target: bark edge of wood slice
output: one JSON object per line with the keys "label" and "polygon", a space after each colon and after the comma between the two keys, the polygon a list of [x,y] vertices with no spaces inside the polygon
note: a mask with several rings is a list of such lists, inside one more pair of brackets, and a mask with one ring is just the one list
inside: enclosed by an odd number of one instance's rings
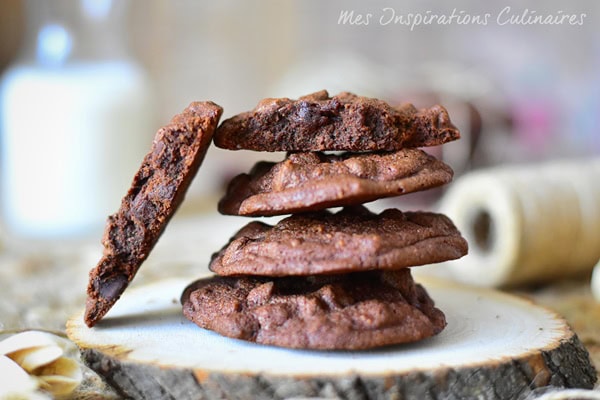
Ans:
{"label": "bark edge of wood slice", "polygon": [[129,291],[100,324],[91,329],[85,326],[81,312],[67,322],[67,335],[80,347],[83,361],[125,397],[137,399],[275,399],[298,398],[353,399],[519,399],[534,395],[537,389],[549,387],[591,389],[598,378],[587,351],[575,334],[560,316],[527,300],[494,290],[469,287],[436,279],[420,279],[437,305],[447,315],[448,325],[438,336],[413,344],[387,347],[370,351],[336,352],[295,350],[255,344],[227,338],[199,328],[183,317],[178,297],[192,279],[169,279]]}

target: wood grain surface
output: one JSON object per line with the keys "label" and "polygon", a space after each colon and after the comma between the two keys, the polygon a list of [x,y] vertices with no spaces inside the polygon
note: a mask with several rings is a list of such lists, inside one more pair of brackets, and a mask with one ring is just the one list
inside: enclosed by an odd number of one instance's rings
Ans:
{"label": "wood grain surface", "polygon": [[[100,234],[70,241],[44,242],[19,241],[0,234],[0,322],[0,337],[25,329],[42,329],[64,334],[66,320],[84,306],[88,270],[95,264],[102,250],[99,240]],[[184,208],[175,218],[134,280],[130,290],[171,277],[179,277],[190,281],[206,272],[211,253],[222,246],[233,232],[246,223],[246,219],[216,215],[197,214],[197,208]],[[588,350],[595,365],[600,365],[600,303],[595,302],[590,292],[588,276],[581,279],[556,281],[539,286],[513,289],[510,291],[525,296],[557,312],[565,318]],[[84,370],[84,384],[70,397],[74,399],[113,399],[119,396],[91,370]],[[210,206],[214,207],[215,200],[210,200]],[[199,210],[203,211],[207,209],[204,204]],[[426,272],[428,267],[421,267],[422,272]]]}
{"label": "wood grain surface", "polygon": [[454,398],[515,399],[524,398],[536,389],[548,386],[592,389],[596,379],[596,373],[582,344],[564,320],[553,312],[517,297],[491,290],[470,288],[438,280],[424,282],[435,302],[447,315],[448,327],[436,337],[408,345],[386,347],[369,351],[330,352],[293,350],[229,339],[199,328],[182,317],[178,299],[188,280],[171,278],[129,292],[98,327],[90,329],[83,324],[81,315],[77,314],[67,323],[67,335],[81,348],[86,364],[107,380],[124,396],[140,399],[244,398],[279,399],[294,397],[355,398]]}

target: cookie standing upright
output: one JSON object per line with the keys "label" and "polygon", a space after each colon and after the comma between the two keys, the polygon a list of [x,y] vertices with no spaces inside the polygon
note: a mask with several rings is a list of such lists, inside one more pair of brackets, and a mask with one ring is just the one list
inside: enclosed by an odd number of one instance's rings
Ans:
{"label": "cookie standing upright", "polygon": [[84,318],[87,325],[92,327],[107,313],[125,290],[150,252],[183,199],[190,184],[205,156],[222,113],[222,108],[211,102],[193,102],[182,113],[173,117],[169,124],[158,131],[150,149],[133,179],[132,185],[122,201],[119,210],[108,218],[103,239],[104,251],[102,257],[95,268],[90,271],[86,307]]}

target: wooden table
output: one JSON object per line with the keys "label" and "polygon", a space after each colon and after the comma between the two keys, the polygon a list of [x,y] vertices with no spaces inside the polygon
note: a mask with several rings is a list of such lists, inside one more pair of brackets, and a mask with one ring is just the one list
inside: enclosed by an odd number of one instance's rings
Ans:
{"label": "wooden table", "polygon": [[[0,253],[0,335],[6,335],[25,329],[40,329],[64,334],[66,319],[81,310],[84,304],[88,270],[98,261],[102,249],[99,242],[100,234],[96,233],[91,238],[71,241],[35,243],[5,239]],[[212,215],[198,217],[184,214],[174,219],[131,286],[137,287],[169,277],[179,277],[190,280],[207,272],[207,266],[211,253],[220,248],[236,229],[247,223],[247,219]],[[594,302],[589,290],[589,281],[584,279],[579,281],[558,282],[538,288],[520,289],[511,292],[526,296],[564,316],[586,346],[595,365],[600,366],[600,303]],[[117,398],[116,394],[91,371],[85,370],[85,384],[71,397],[77,399],[100,398]]]}

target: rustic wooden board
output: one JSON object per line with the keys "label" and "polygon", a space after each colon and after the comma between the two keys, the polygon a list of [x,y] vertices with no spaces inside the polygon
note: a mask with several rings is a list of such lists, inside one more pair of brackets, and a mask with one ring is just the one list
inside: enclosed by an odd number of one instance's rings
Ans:
{"label": "rustic wooden board", "polygon": [[68,336],[81,347],[84,361],[125,396],[142,399],[232,398],[237,399],[276,399],[306,397],[361,399],[365,398],[434,399],[452,398],[513,399],[523,398],[537,388],[548,386],[582,388],[592,388],[597,377],[587,352],[564,320],[552,312],[517,297],[491,290],[471,288],[436,280],[423,282],[436,303],[446,314],[449,326],[438,336],[414,344],[388,347],[371,351],[349,352],[300,351],[253,344],[223,337],[195,326],[182,317],[179,296],[191,279],[172,279],[128,291],[102,322],[92,329],[85,327],[80,313],[67,323]]}

